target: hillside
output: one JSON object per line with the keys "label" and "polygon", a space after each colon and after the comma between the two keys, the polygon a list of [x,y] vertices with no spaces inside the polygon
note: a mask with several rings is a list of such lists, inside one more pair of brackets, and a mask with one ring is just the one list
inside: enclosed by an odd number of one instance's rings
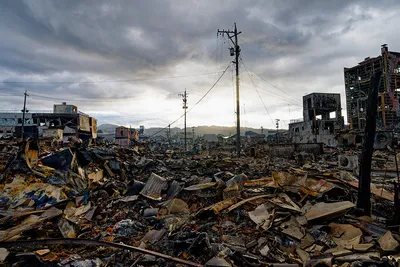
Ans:
{"label": "hillside", "polygon": [[[221,134],[226,136],[236,134],[236,127],[218,126],[194,126],[195,135],[212,134]],[[107,124],[103,124],[98,127],[98,130],[102,130],[104,132],[111,133],[115,133],[115,128],[119,125]],[[152,135],[156,133],[163,128],[156,127],[152,128],[145,129],[145,135]],[[253,131],[261,134],[261,129],[252,128],[246,127],[247,128],[241,127],[241,134],[244,134],[245,131]],[[171,134],[173,135],[184,131],[180,128],[175,127],[171,129]],[[271,132],[275,132],[275,129],[264,129],[264,133]],[[160,135],[164,135],[168,129],[164,129],[166,130],[160,132]],[[188,132],[192,132],[192,126],[187,129]]]}

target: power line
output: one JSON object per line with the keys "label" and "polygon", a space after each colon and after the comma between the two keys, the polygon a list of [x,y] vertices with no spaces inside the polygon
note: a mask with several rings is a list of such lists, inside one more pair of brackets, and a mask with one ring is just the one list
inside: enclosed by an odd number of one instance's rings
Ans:
{"label": "power line", "polygon": [[[302,103],[300,100],[293,98],[292,99],[286,98],[282,96],[280,96],[273,92],[269,91],[264,88],[263,88],[256,86],[254,82],[251,78],[249,74],[248,75],[252,82],[254,87],[261,89],[267,93],[273,94],[272,95],[272,96],[280,99],[289,103],[289,104],[296,105],[302,107]],[[243,59],[241,57],[240,59],[243,65],[246,69],[248,73],[250,72],[254,74],[254,73],[250,71],[244,63]]]}
{"label": "power line", "polygon": [[[230,66],[230,62],[227,67],[223,72],[221,75],[211,87],[190,109],[186,112],[186,114],[188,113],[200,103],[208,94],[216,85],[224,75]],[[158,134],[166,129],[171,125],[175,124],[178,121],[183,117],[184,117],[184,114],[181,115],[181,116],[172,122],[170,123],[165,127],[161,129],[155,133],[150,136],[149,138],[150,138]]]}
{"label": "power line", "polygon": [[143,81],[160,80],[167,79],[184,78],[188,77],[201,76],[214,74],[221,73],[221,71],[216,71],[218,72],[211,72],[205,73],[195,74],[176,76],[163,77],[153,78],[139,78],[135,79],[117,80],[92,81],[3,81],[3,83],[18,84],[69,84],[74,83],[83,84],[104,83],[117,83],[130,82]]}
{"label": "power line", "polygon": [[267,113],[271,120],[272,124],[274,124],[274,122],[264,102],[262,98],[261,97],[260,93],[259,93],[257,88],[254,83],[254,82],[251,77],[247,68],[242,59],[241,57],[240,59],[243,65],[247,71],[249,77],[253,85],[253,86],[257,93]]}
{"label": "power line", "polygon": [[262,77],[256,73],[252,72],[254,74],[262,80],[264,81],[276,89],[282,92],[290,97],[296,101],[298,101],[298,99],[296,99],[291,95],[278,87]]}
{"label": "power line", "polygon": [[216,85],[224,75],[230,66],[230,62],[228,65],[221,75],[211,87],[195,104],[193,107],[188,110],[188,112],[189,112],[201,102],[208,94]]}
{"label": "power line", "polygon": [[130,101],[137,100],[145,99],[146,97],[137,98],[133,98],[115,99],[103,99],[98,100],[94,99],[90,100],[91,99],[73,99],[59,98],[33,94],[30,95],[35,98],[40,98],[54,100],[58,100],[75,102],[98,103],[105,103],[122,102],[126,102]]}

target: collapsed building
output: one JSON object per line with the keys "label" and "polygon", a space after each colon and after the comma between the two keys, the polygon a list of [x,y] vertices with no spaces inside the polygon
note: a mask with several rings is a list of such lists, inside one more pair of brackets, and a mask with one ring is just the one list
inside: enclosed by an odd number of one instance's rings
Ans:
{"label": "collapsed building", "polygon": [[385,43],[381,48],[381,55],[373,58],[368,57],[354,67],[344,68],[345,87],[347,108],[347,118],[351,129],[364,129],[365,125],[366,109],[371,75],[378,71],[382,72],[379,91],[377,122],[377,130],[389,130],[398,129],[398,121],[400,114],[399,101],[400,79],[400,53],[389,51],[388,47]]}
{"label": "collapsed building", "polygon": [[[43,137],[56,138],[67,143],[69,137],[76,137],[84,140],[97,139],[97,120],[89,115],[79,111],[76,105],[68,105],[65,101],[61,104],[55,104],[53,107],[53,112],[25,113],[24,134],[25,138],[31,137],[34,138]],[[0,135],[20,138],[22,135],[22,121],[23,113],[2,113],[0,116]]]}
{"label": "collapsed building", "polygon": [[336,135],[339,130],[343,129],[344,125],[343,117],[341,111],[341,107],[340,94],[334,93],[314,93],[303,96],[303,120],[295,121],[289,124],[289,139],[294,143],[323,143],[329,146],[336,146],[337,142]]}

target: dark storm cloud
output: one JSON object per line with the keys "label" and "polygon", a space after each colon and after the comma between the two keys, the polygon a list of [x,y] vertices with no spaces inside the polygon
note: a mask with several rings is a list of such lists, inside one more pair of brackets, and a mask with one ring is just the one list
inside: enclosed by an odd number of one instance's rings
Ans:
{"label": "dark storm cloud", "polygon": [[[202,72],[195,67],[205,67],[204,73],[223,69],[231,59],[228,54],[229,41],[222,47],[223,39],[218,39],[219,49],[214,57],[208,62],[217,44],[216,29],[231,29],[235,20],[242,32],[240,39],[243,58],[249,69],[282,86],[290,86],[293,97],[299,98],[310,84],[325,77],[332,87],[342,84],[342,68],[374,53],[352,46],[343,36],[357,33],[362,23],[379,19],[380,15],[374,13],[396,10],[400,4],[398,1],[348,0],[327,1],[313,0],[262,1],[220,0],[194,1],[181,0],[119,1],[91,0],[87,1],[40,1],[11,1],[0,1],[0,33],[2,37],[0,44],[0,93],[20,94],[25,90],[38,94],[63,99],[122,99],[127,98],[140,99],[147,94],[164,94],[166,100],[174,100],[185,87],[192,91],[205,92],[219,75],[215,75],[158,81],[147,81],[124,83],[89,83],[93,81],[122,80],[145,77],[150,78],[173,76]],[[7,105],[20,105],[20,99],[7,98]],[[232,79],[228,78],[218,86],[229,87]],[[89,107],[96,105],[82,102],[82,106]],[[279,109],[279,105],[271,106],[272,111]],[[46,81],[56,81],[61,83],[46,83]],[[12,83],[16,81],[23,81],[26,83]],[[292,87],[297,82],[299,86]],[[47,103],[55,102],[49,99]],[[251,86],[249,79],[246,83]],[[257,84],[263,83],[258,79]]]}

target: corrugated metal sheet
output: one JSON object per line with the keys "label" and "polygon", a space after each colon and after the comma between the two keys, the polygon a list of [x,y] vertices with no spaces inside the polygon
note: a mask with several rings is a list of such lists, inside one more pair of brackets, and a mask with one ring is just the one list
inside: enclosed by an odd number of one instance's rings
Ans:
{"label": "corrugated metal sheet", "polygon": [[160,200],[162,199],[161,195],[161,191],[167,189],[168,184],[166,179],[154,173],[153,172],[144,187],[140,193],[142,195],[151,199],[156,200]]}

